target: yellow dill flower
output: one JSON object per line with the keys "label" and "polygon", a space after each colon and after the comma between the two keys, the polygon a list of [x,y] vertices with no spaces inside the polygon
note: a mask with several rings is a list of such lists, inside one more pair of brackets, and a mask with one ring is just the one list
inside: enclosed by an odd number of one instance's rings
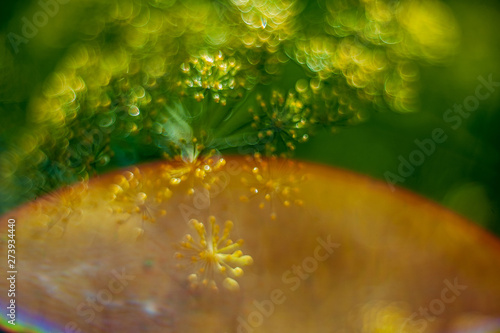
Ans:
{"label": "yellow dill flower", "polygon": [[162,178],[167,180],[170,185],[175,186],[184,183],[188,183],[188,194],[194,194],[196,185],[208,189],[217,179],[216,172],[223,168],[226,163],[225,159],[220,157],[213,157],[207,156],[194,158],[193,160],[189,159],[186,160],[181,158],[181,156],[176,156],[172,162],[162,166]]}
{"label": "yellow dill flower", "polygon": [[269,98],[264,98],[261,94],[256,97],[257,107],[257,111],[250,107],[249,112],[252,118],[252,127],[258,130],[258,138],[266,142],[265,150],[267,154],[272,155],[283,148],[287,151],[291,152],[295,150],[297,143],[307,142],[309,136],[308,132],[311,125],[309,120],[310,106],[305,104],[297,94],[291,92],[286,95],[277,90],[273,90]]}
{"label": "yellow dill flower", "polygon": [[[234,279],[243,276],[242,266],[252,265],[253,261],[252,257],[248,255],[244,255],[240,249],[243,243],[242,238],[235,243],[229,238],[233,225],[233,221],[226,221],[224,228],[220,237],[220,227],[215,221],[215,217],[211,216],[209,219],[209,226],[208,231],[203,223],[195,219],[190,220],[189,224],[190,228],[196,231],[197,236],[186,235],[180,245],[181,251],[176,253],[175,257],[181,260],[187,258],[191,264],[196,266],[196,271],[187,277],[192,287],[202,286],[210,288],[217,291],[221,279],[223,287],[231,291],[235,291],[239,290],[239,283]],[[181,263],[178,267],[184,267]]]}
{"label": "yellow dill flower", "polygon": [[87,195],[88,185],[88,181],[81,181],[73,186],[64,188],[57,191],[40,200],[36,204],[37,212],[46,216],[50,216],[50,220],[47,224],[47,232],[57,226],[60,230],[57,231],[61,236],[65,233],[68,223],[73,220],[78,219],[82,214],[81,206]]}
{"label": "yellow dill flower", "polygon": [[247,202],[252,198],[259,197],[259,208],[263,210],[266,206],[270,206],[270,216],[273,221],[277,218],[276,209],[275,205],[277,201],[285,207],[289,207],[293,204],[297,206],[303,206],[303,201],[299,196],[299,184],[306,179],[306,175],[300,171],[301,165],[290,160],[278,158],[274,156],[266,160],[262,159],[260,154],[255,154],[254,160],[243,167],[247,174],[241,178],[241,182],[248,188],[249,194],[240,196],[240,201]]}
{"label": "yellow dill flower", "polygon": [[[111,185],[111,195],[113,211],[116,213],[127,213],[132,216],[137,215],[141,216],[142,221],[146,221],[155,222],[157,218],[166,215],[166,209],[162,204],[171,197],[172,193],[169,188],[159,184],[160,180],[153,181],[154,178],[143,175],[140,169],[136,168],[131,171],[127,171],[117,177],[115,183]],[[154,192],[153,188],[157,188]]]}
{"label": "yellow dill flower", "polygon": [[236,95],[243,93],[238,89],[247,85],[244,76],[240,73],[241,65],[240,60],[234,57],[225,58],[221,51],[217,52],[216,54],[212,54],[206,51],[201,51],[199,55],[191,57],[188,61],[182,63],[180,68],[183,78],[178,84],[182,89],[181,95],[186,95],[188,90],[196,101],[200,102],[205,98],[204,94],[207,89],[211,91],[214,102],[226,105],[226,99],[228,92],[232,92],[236,91]]}

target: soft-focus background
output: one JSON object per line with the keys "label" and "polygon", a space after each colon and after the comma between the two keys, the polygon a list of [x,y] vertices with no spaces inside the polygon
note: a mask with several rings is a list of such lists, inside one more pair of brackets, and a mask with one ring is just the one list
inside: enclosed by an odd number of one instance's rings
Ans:
{"label": "soft-focus background", "polygon": [[446,67],[421,67],[421,108],[419,112],[401,115],[390,113],[374,113],[368,122],[347,129],[334,136],[317,136],[299,148],[298,157],[339,166],[382,179],[386,171],[396,172],[400,162],[397,157],[401,155],[406,159],[416,147],[413,140],[430,138],[433,129],[442,128],[448,136],[448,140],[442,144],[438,144],[435,153],[426,159],[402,185],[453,210],[500,235],[500,91],[496,91],[486,100],[481,102],[478,109],[455,130],[443,120],[444,113],[456,104],[462,104],[465,98],[473,94],[479,82],[476,77],[493,75],[493,80],[500,81],[500,38],[497,33],[500,29],[500,8],[497,1],[445,1],[453,12],[461,28],[461,45],[455,58]]}
{"label": "soft-focus background", "polygon": [[[456,104],[462,104],[465,98],[475,93],[479,75],[487,79],[491,74],[494,82],[500,82],[500,7],[496,1],[458,1],[444,1],[448,5],[459,24],[461,39],[457,54],[445,65],[436,66],[422,65],[420,76],[420,111],[413,113],[373,112],[367,121],[358,125],[339,129],[336,133],[321,132],[311,137],[309,141],[297,147],[295,158],[313,161],[348,169],[385,181],[387,172],[397,173],[400,155],[406,159],[417,148],[413,140],[429,139],[434,128],[442,128],[448,137],[446,142],[437,145],[435,153],[430,156],[400,185],[444,205],[499,235],[500,231],[500,167],[500,87],[487,99],[480,102],[479,108],[461,123],[456,130],[443,120],[444,113]],[[12,58],[1,56],[0,73],[0,153],[15,140],[26,122],[28,106],[31,98],[40,88],[41,82],[52,72],[66,50],[78,37],[73,28],[84,23],[93,13],[91,9],[84,13],[70,2],[60,7],[60,12]],[[0,36],[4,42],[0,47],[0,53],[12,53],[12,48],[6,36],[11,31],[19,32],[23,16],[31,17],[39,8],[38,1],[3,1],[0,6]],[[294,64],[289,64],[283,82],[289,76],[294,77]],[[305,8],[301,15],[314,15]],[[0,207],[1,212],[12,207]]]}

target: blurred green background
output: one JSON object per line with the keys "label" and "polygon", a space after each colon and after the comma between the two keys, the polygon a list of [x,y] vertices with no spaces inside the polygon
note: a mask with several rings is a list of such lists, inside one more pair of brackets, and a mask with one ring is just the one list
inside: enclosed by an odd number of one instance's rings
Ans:
{"label": "blurred green background", "polygon": [[[444,113],[455,104],[461,104],[467,96],[473,95],[478,84],[478,76],[488,77],[491,73],[493,81],[500,82],[500,7],[496,1],[444,1],[450,7],[460,26],[461,42],[458,54],[445,66],[421,66],[420,95],[420,112],[405,114],[373,111],[367,121],[356,126],[343,128],[336,133],[318,133],[307,142],[297,147],[296,158],[313,161],[340,167],[371,176],[384,181],[386,171],[397,173],[400,155],[407,159],[409,154],[417,148],[413,140],[430,138],[433,129],[442,128],[448,137],[446,142],[437,145],[435,153],[430,156],[400,185],[447,207],[500,235],[500,174],[500,88],[487,99],[480,102],[479,108],[463,121],[460,127],[455,130],[443,120]],[[26,122],[26,110],[30,99],[38,90],[42,81],[52,72],[67,48],[78,36],[75,32],[76,27],[85,23],[86,15],[93,15],[91,7],[86,11],[67,5],[60,8],[61,14],[51,19],[47,26],[16,55],[12,63],[5,62],[0,65],[0,112],[2,123],[0,134],[0,153],[17,135]],[[22,16],[37,10],[37,1],[16,2],[12,1],[0,4],[0,35],[4,41],[0,52],[13,52],[6,36],[9,31],[18,31]]]}
{"label": "blurred green background", "polygon": [[297,157],[335,165],[382,179],[386,171],[397,173],[400,154],[407,160],[410,153],[417,148],[413,140],[430,138],[433,129],[442,128],[448,136],[447,141],[437,145],[435,153],[426,159],[405,182],[399,185],[418,193],[451,209],[500,235],[500,124],[500,90],[496,90],[489,98],[481,102],[478,109],[455,130],[443,120],[444,113],[456,104],[462,104],[466,96],[473,95],[479,82],[477,77],[492,75],[493,81],[500,82],[500,13],[498,3],[494,1],[447,1],[461,28],[461,43],[458,54],[446,67],[421,67],[421,111],[409,114],[379,113],[373,112],[370,120],[357,126],[345,129],[334,136],[318,135],[298,148]]}

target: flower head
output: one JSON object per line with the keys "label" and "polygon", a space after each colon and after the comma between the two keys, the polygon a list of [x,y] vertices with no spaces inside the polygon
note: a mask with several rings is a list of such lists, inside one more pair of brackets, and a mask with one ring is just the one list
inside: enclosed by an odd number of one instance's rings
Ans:
{"label": "flower head", "polygon": [[160,190],[154,190],[156,183],[153,182],[152,177],[145,176],[137,167],[131,171],[127,171],[116,178],[116,183],[111,185],[111,194],[113,211],[117,213],[127,213],[131,215],[140,215],[143,221],[155,222],[157,218],[164,216],[167,213],[163,203],[171,197],[172,193],[168,188],[160,185]]}
{"label": "flower head", "polygon": [[260,154],[256,154],[249,164],[244,166],[247,175],[241,178],[242,183],[248,188],[249,193],[240,197],[241,202],[247,202],[252,198],[259,198],[259,208],[263,210],[266,206],[270,206],[271,211],[270,216],[273,221],[277,218],[276,209],[276,203],[281,204],[285,207],[289,207],[293,204],[297,206],[302,206],[303,202],[299,194],[299,184],[307,178],[301,171],[302,165],[289,160],[272,157],[266,160],[262,159]]}
{"label": "flower head", "polygon": [[[215,217],[210,216],[208,230],[203,223],[195,219],[190,220],[189,225],[196,233],[194,237],[190,234],[185,235],[184,239],[180,244],[181,251],[176,253],[175,257],[181,260],[188,259],[190,265],[196,266],[196,271],[187,277],[192,287],[202,286],[210,288],[217,291],[221,279],[223,287],[231,291],[239,290],[239,284],[235,279],[243,275],[243,269],[240,267],[249,265],[253,263],[252,257],[248,255],[244,255],[240,249],[243,243],[242,239],[234,242],[229,238],[233,225],[232,221],[227,220],[220,236],[220,227],[215,221]],[[179,267],[185,266],[180,263]]]}

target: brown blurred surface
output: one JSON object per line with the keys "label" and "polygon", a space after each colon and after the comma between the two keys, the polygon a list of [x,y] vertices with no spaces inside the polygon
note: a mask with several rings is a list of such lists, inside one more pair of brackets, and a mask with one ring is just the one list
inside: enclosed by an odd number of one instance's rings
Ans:
{"label": "brown blurred surface", "polygon": [[[467,332],[458,330],[466,326],[485,327],[486,321],[500,318],[500,244],[498,240],[464,219],[428,201],[401,189],[392,192],[387,185],[349,172],[307,163],[299,164],[281,160],[252,161],[230,157],[224,167],[207,174],[203,180],[188,172],[177,186],[172,179],[173,170],[182,170],[178,165],[170,168],[160,163],[139,166],[140,172],[129,168],[139,182],[125,191],[144,193],[156,199],[147,208],[146,218],[126,201],[112,200],[111,184],[118,184],[131,175],[122,171],[96,178],[87,185],[79,185],[37,200],[2,217],[1,251],[6,254],[6,224],[8,218],[16,218],[17,304],[20,309],[38,314],[61,327],[77,327],[83,332],[436,332]],[[194,218],[207,225],[210,216],[214,216],[222,231],[225,220],[234,222],[230,237],[234,242],[243,238],[242,253],[253,257],[253,264],[245,267],[243,276],[234,279],[239,283],[239,291],[225,290],[219,282],[217,293],[203,286],[191,287],[187,278],[196,268],[179,268],[175,255],[186,233],[195,234],[188,226],[189,219]],[[114,288],[113,282],[120,273],[127,275],[121,288]],[[211,202],[206,202],[203,187],[210,184]],[[87,303],[89,297],[97,300],[93,310]],[[0,290],[7,290],[6,279],[0,281]],[[164,192],[167,186],[173,195],[168,199]],[[5,305],[7,294],[2,292],[0,299]],[[3,271],[8,271],[4,259],[0,264]],[[220,282],[221,278],[216,271],[214,279]],[[337,244],[325,249],[324,243]],[[157,212],[166,209],[165,216]],[[421,314],[426,308],[428,316]]]}

